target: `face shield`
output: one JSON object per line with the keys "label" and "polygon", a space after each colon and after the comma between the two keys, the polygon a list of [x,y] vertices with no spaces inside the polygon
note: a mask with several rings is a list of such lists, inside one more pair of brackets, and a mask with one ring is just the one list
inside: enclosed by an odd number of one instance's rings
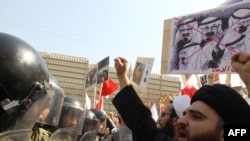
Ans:
{"label": "face shield", "polygon": [[79,138],[77,137],[82,134],[82,129],[84,121],[85,113],[86,112],[84,108],[80,106],[76,106],[71,103],[64,102],[63,105],[60,118],[59,125],[59,129],[52,134],[50,138],[51,141],[56,140],[64,140],[66,139],[71,141],[75,141]]}
{"label": "face shield", "polygon": [[100,121],[99,120],[95,118],[89,119],[90,118],[85,118],[83,128],[83,134],[90,131],[97,131],[100,124]]}
{"label": "face shield", "polygon": [[97,129],[97,133],[101,136],[103,136],[106,131],[106,127],[107,119],[106,117],[101,117],[99,120],[99,124]]}
{"label": "face shield", "polygon": [[80,141],[95,141],[97,136],[97,131],[95,130],[91,131],[89,131],[83,134],[83,137],[82,135],[80,139],[78,140]]}
{"label": "face shield", "polygon": [[96,118],[100,121],[99,122],[97,129],[97,134],[100,136],[104,136],[104,135],[106,131],[107,116],[105,112],[100,110],[94,109],[90,109],[90,111],[91,111],[95,114]]}
{"label": "face shield", "polygon": [[2,110],[3,108],[5,112],[1,115],[1,131],[15,130],[28,129],[32,129],[40,114],[47,106],[51,100],[52,96],[55,92],[53,90],[49,90],[48,83],[44,82],[44,84],[38,83],[34,83],[34,84],[27,95],[27,97],[23,98],[22,101],[21,101],[6,99],[2,101],[1,100],[1,104]]}
{"label": "face shield", "polygon": [[37,123],[40,123],[55,126],[53,127],[57,127],[59,122],[61,111],[61,110],[63,103],[64,96],[64,92],[62,88],[56,85],[56,86],[51,87],[51,94],[49,99],[48,104],[42,111],[38,118]]}
{"label": "face shield", "polygon": [[82,107],[73,105],[72,103],[68,103],[64,102],[61,113],[59,125],[59,128],[71,128],[75,130],[78,130],[80,134],[82,131],[82,129],[84,121],[85,113],[85,109]]}

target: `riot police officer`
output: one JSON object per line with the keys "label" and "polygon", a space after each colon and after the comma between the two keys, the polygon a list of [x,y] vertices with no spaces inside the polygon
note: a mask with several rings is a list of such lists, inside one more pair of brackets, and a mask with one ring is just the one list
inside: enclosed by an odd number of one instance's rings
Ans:
{"label": "riot police officer", "polygon": [[52,135],[51,134],[50,141],[64,141],[62,140],[69,141],[75,141],[79,138],[77,137],[82,134],[82,131],[84,120],[86,110],[83,107],[80,101],[75,98],[71,96],[65,96],[62,108],[59,122],[58,127],[60,129],[56,130]]}
{"label": "riot police officer", "polygon": [[96,116],[95,113],[90,110],[86,110],[86,114],[85,115],[83,128],[82,135],[79,136],[79,141],[92,141],[96,140],[97,135],[97,131],[99,123],[99,121]]}
{"label": "riot police officer", "polygon": [[61,111],[62,106],[64,98],[64,91],[60,86],[58,81],[51,73],[49,79],[50,88],[54,90],[53,96],[52,94],[48,105],[47,106],[41,113],[37,121],[32,130],[33,130],[33,132],[31,136],[31,141],[49,141],[49,139],[52,133],[57,130],[58,125],[60,117]]}
{"label": "riot police officer", "polygon": [[12,140],[25,141],[29,140],[32,132],[32,128],[42,110],[44,109],[51,97],[52,93],[49,87],[49,74],[48,69],[43,59],[37,51],[30,45],[21,39],[12,35],[4,33],[0,33],[0,65],[1,69],[0,76],[0,121],[0,140]]}
{"label": "riot police officer", "polygon": [[99,141],[103,141],[104,139],[104,135],[106,131],[107,117],[105,113],[103,113],[105,112],[100,110],[94,109],[89,109],[94,113],[95,113],[96,116],[99,121],[99,124],[97,130],[98,139]]}

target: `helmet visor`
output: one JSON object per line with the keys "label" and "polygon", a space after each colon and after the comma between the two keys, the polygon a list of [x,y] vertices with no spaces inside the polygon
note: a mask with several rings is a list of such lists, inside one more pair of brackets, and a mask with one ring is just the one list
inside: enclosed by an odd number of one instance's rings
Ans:
{"label": "helmet visor", "polygon": [[13,99],[12,103],[18,103],[14,110],[10,113],[7,112],[1,115],[1,129],[2,131],[11,130],[30,129],[31,129],[38,120],[39,119],[39,115],[43,112],[42,111],[48,107],[49,103],[53,97],[55,91],[51,90],[32,90],[29,94],[27,98],[26,98],[20,102],[14,101]]}
{"label": "helmet visor", "polygon": [[51,125],[57,127],[59,122],[61,112],[62,104],[63,106],[64,93],[63,89],[59,87],[49,90],[51,94],[49,99],[48,104],[42,111],[38,118],[37,122],[40,123]]}
{"label": "helmet visor", "polygon": [[64,102],[62,109],[59,125],[60,128],[71,128],[73,130],[78,131],[76,132],[80,135],[82,133],[82,129],[83,127],[85,114],[86,112],[84,108],[79,106],[75,106],[70,103],[68,103]]}
{"label": "helmet visor", "polygon": [[106,119],[106,117],[102,117],[101,119],[100,117],[99,124],[97,130],[98,133],[104,134],[106,130],[107,117]]}

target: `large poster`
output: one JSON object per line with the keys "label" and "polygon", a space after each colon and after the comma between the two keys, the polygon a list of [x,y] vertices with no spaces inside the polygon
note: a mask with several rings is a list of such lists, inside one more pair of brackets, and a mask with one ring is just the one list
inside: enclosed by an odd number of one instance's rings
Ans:
{"label": "large poster", "polygon": [[230,73],[234,72],[231,66],[231,57],[234,53],[239,51],[250,52],[250,28],[250,2],[242,2],[233,4],[202,12],[179,17],[171,19],[169,50],[167,73],[174,74],[191,74],[198,73],[203,74],[226,73]]}

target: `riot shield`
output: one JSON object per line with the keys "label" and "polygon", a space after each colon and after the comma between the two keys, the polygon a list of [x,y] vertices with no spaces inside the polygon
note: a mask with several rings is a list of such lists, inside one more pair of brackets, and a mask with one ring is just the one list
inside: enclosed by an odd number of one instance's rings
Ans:
{"label": "riot shield", "polygon": [[97,135],[97,131],[95,130],[91,131],[89,131],[83,134],[83,135],[80,139],[79,141],[94,141],[95,140]]}
{"label": "riot shield", "polygon": [[32,130],[28,129],[22,129],[20,130],[15,130],[7,131],[0,133],[0,141],[29,141],[30,139],[31,133],[32,135]]}
{"label": "riot shield", "polygon": [[71,128],[63,128],[59,129],[52,134],[49,140],[50,141],[77,141],[77,139],[79,135],[77,131]]}

